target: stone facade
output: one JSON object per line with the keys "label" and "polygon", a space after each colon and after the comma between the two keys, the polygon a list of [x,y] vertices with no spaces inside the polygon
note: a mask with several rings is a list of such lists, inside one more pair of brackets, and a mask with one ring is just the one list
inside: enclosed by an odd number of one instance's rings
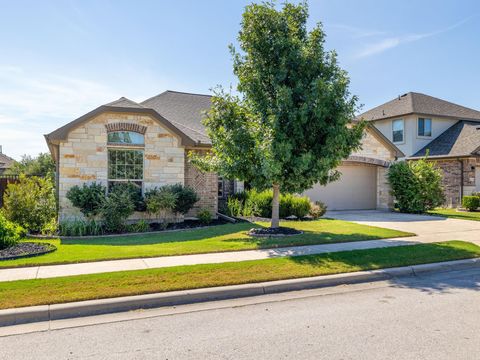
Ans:
{"label": "stone facade", "polygon": [[[185,150],[180,144],[180,139],[171,133],[150,116],[146,115],[123,113],[103,113],[71,131],[67,140],[60,143],[58,164],[59,170],[59,215],[60,219],[76,217],[81,217],[81,213],[73,207],[66,197],[66,193],[72,186],[95,181],[107,185],[108,179],[108,158],[107,127],[111,128],[116,123],[127,123],[137,126],[145,127],[144,165],[144,173],[143,186],[144,190],[157,186],[179,183],[184,184],[185,164]],[[134,218],[143,218],[146,214],[136,213]]]}
{"label": "stone facade", "polygon": [[[480,159],[472,157],[473,158],[439,160],[434,162],[443,171],[443,179],[442,184],[444,188],[445,197],[446,197],[445,205],[449,207],[457,207],[461,205],[461,199],[462,193],[464,196],[471,194],[476,188],[476,167],[480,165]],[[462,168],[463,170],[463,177],[462,174]],[[462,177],[463,179],[463,185],[462,182]]]}

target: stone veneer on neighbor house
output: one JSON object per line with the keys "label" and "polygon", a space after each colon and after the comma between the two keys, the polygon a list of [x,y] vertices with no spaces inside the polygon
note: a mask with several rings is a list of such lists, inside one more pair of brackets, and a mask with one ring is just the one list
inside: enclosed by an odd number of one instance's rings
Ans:
{"label": "stone veneer on neighbor house", "polygon": [[[214,213],[217,209],[217,179],[216,174],[205,174],[200,172],[187,162],[186,155],[187,150],[181,145],[179,137],[173,134],[148,115],[138,114],[106,112],[99,115],[70,131],[66,140],[61,142],[59,146],[58,173],[59,187],[58,191],[59,201],[59,215],[61,219],[75,217],[81,217],[79,210],[73,207],[66,197],[66,193],[72,186],[94,181],[101,182],[106,186],[108,181],[108,148],[124,148],[119,145],[109,145],[107,141],[107,130],[133,130],[139,132],[144,132],[145,145],[130,147],[144,149],[144,162],[143,189],[147,190],[152,187],[178,183],[192,186],[200,196],[201,200],[189,215],[194,215],[199,208],[207,208]],[[131,219],[145,218],[146,214],[136,213]]]}
{"label": "stone veneer on neighbor house", "polygon": [[[368,165],[372,166],[376,166],[377,170],[377,209],[389,209],[393,208],[393,198],[391,194],[391,189],[387,179],[388,168],[391,162],[395,161],[397,154],[393,151],[391,147],[387,147],[380,139],[382,137],[372,129],[367,129],[363,137],[361,149],[353,153],[348,160],[343,163],[354,165],[356,163],[360,166]],[[349,161],[350,159],[355,161]]]}
{"label": "stone veneer on neighbor house", "polygon": [[[470,195],[476,188],[476,167],[480,165],[480,160],[477,158],[471,157],[473,158],[436,160],[435,163],[443,171],[443,179],[442,184],[444,188],[445,198],[446,198],[445,205],[451,207],[456,207],[461,205],[461,198],[462,196]],[[463,177],[463,185],[461,183]]]}

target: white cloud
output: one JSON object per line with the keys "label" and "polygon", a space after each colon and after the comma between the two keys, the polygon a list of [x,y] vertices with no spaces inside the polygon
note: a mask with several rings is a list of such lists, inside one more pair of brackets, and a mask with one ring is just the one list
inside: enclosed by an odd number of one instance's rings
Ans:
{"label": "white cloud", "polygon": [[102,104],[116,99],[121,96],[117,91],[108,86],[101,83],[65,76],[28,72],[18,67],[12,66],[0,66],[0,142],[5,153],[17,159],[23,154],[27,153],[33,155],[41,151],[48,151],[43,135],[47,133]]}
{"label": "white cloud", "polygon": [[392,37],[388,37],[372,43],[368,44],[361,50],[356,54],[355,58],[362,58],[371,56],[394,48],[404,44],[410,43],[434,36],[451,31],[461,26],[477,15],[475,15],[467,18],[446,28],[431,32],[405,35]]}

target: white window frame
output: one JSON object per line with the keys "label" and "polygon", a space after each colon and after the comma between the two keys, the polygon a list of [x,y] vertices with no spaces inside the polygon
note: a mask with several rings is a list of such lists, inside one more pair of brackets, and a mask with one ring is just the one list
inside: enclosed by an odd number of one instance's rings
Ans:
{"label": "white window frame", "polygon": [[[391,124],[392,138],[392,142],[395,144],[404,144],[405,142],[405,123],[404,119],[400,118],[401,119],[396,119],[392,120]],[[395,141],[394,138],[394,123],[398,121],[401,121],[402,125],[402,140],[400,141]]]}
{"label": "white window frame", "polygon": [[[416,132],[417,138],[424,139],[428,139],[432,138],[433,132],[433,120],[432,118],[424,117],[418,117],[417,119],[416,128]],[[430,135],[420,135],[419,132],[419,120],[421,119],[426,120],[430,120]]]}

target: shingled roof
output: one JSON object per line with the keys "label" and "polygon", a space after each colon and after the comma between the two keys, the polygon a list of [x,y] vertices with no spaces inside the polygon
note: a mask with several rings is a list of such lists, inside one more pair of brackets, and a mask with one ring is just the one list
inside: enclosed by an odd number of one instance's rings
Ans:
{"label": "shingled roof", "polygon": [[8,168],[12,165],[15,160],[6,155],[2,153],[0,153],[0,170],[3,170]]}
{"label": "shingled roof", "polygon": [[168,90],[158,95],[144,101],[140,104],[144,107],[153,109],[173,124],[190,137],[201,143],[208,144],[212,144],[206,133],[206,130],[201,121],[204,113],[211,108],[211,95],[206,95],[196,94],[172,91]]}
{"label": "shingled roof", "polygon": [[464,157],[478,154],[480,146],[480,125],[478,122],[466,121],[459,121],[453,125],[431,142],[412,156],[412,158],[424,157],[428,151],[429,157]]}
{"label": "shingled roof", "polygon": [[150,115],[168,129],[182,138],[182,144],[190,146],[210,146],[211,142],[201,121],[204,112],[210,109],[212,96],[171,91],[166,91],[158,95],[148,99],[141,103],[138,103],[124,97],[109,103],[105,104],[56,130],[45,136],[48,144],[54,144],[67,138],[69,132],[95,116],[105,111],[124,112],[137,112]]}
{"label": "shingled roof", "polygon": [[401,116],[411,114],[418,114],[430,116],[435,116],[452,118],[460,120],[467,120],[480,121],[480,111],[475,110],[424,94],[413,92],[409,92],[394,99],[382,105],[378,106],[359,115],[356,119],[363,119],[367,121],[373,121]]}

